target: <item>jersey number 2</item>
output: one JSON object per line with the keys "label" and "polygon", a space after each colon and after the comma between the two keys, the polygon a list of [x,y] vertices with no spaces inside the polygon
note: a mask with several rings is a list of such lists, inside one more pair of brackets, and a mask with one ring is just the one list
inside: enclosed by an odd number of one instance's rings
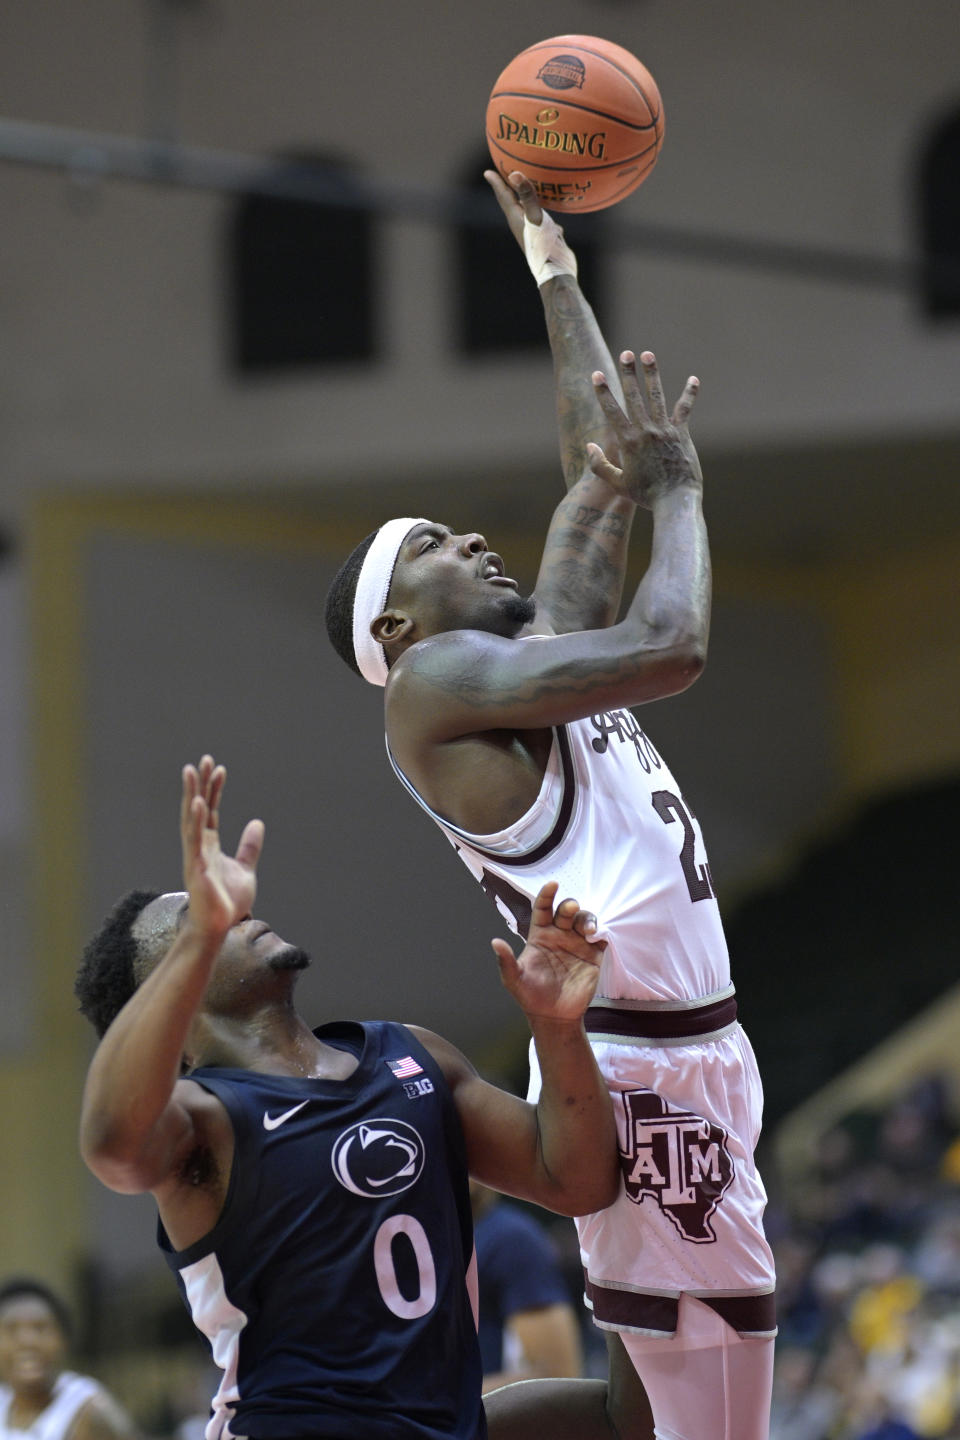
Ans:
{"label": "jersey number 2", "polygon": [[652,802],[655,810],[665,824],[672,824],[675,818],[680,820],[683,828],[683,842],[679,857],[691,900],[694,902],[714,897],[709,864],[697,865],[695,857],[696,836],[691,815],[681,799],[670,791],[661,790],[653,793]]}
{"label": "jersey number 2", "polygon": [[[417,1319],[429,1313],[436,1301],[436,1272],[428,1238],[423,1227],[417,1219],[407,1214],[399,1214],[390,1217],[381,1224],[374,1239],[374,1262],[377,1281],[381,1296],[388,1309],[401,1320]],[[399,1234],[405,1235],[411,1246],[417,1265],[419,1280],[419,1293],[412,1301],[405,1298],[400,1291],[393,1254],[393,1240]]]}

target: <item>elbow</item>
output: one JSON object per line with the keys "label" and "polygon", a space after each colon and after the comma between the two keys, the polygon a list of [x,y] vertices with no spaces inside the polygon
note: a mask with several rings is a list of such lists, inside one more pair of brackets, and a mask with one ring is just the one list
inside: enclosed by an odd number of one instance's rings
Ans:
{"label": "elbow", "polygon": [[123,1143],[122,1138],[107,1126],[93,1118],[84,1117],[81,1123],[80,1140],[80,1155],[89,1170],[107,1187],[120,1193],[142,1193],[150,1188],[150,1177],[145,1175],[140,1149]]}
{"label": "elbow", "polygon": [[101,1183],[115,1192],[125,1194],[142,1194],[152,1188],[152,1180],[144,1171],[142,1166],[135,1160],[125,1159],[112,1152],[82,1150],[82,1156],[86,1165]]}
{"label": "elbow", "polygon": [[630,617],[616,628],[618,652],[625,663],[624,678],[629,674],[634,696],[626,703],[635,704],[668,697],[685,691],[699,678],[706,666],[709,634],[709,619],[702,607],[696,606],[646,615],[639,627]]}
{"label": "elbow", "polygon": [[647,673],[643,700],[664,698],[681,693],[690,688],[704,671],[706,664],[707,653],[706,640],[699,637],[687,636],[666,645],[659,650],[655,666]]}
{"label": "elbow", "polygon": [[707,655],[706,637],[691,637],[679,647],[675,662],[678,685],[678,693],[690,687],[700,676],[706,667]]}
{"label": "elbow", "polygon": [[595,1187],[592,1201],[589,1212],[578,1213],[590,1213],[606,1209],[615,1202],[621,1192],[621,1174],[618,1158],[616,1162],[602,1177],[598,1177],[598,1183]]}
{"label": "elbow", "polygon": [[613,1164],[594,1171],[575,1186],[568,1187],[564,1195],[562,1204],[555,1203],[553,1207],[560,1213],[573,1218],[604,1210],[614,1203],[620,1192],[620,1174],[619,1163],[617,1159]]}

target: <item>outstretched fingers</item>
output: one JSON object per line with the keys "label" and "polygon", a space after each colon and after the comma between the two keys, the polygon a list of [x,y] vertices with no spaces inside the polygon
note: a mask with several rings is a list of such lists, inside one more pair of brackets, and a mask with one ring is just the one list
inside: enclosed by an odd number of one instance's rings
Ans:
{"label": "outstretched fingers", "polygon": [[263,821],[258,818],[248,821],[242,833],[235,857],[238,863],[255,872],[262,851],[265,833],[265,827]]}
{"label": "outstretched fingers", "polygon": [[211,828],[217,829],[219,825],[219,810],[222,794],[226,779],[226,770],[224,766],[213,764],[211,756],[211,769],[207,786],[206,797],[209,817],[208,822]]}
{"label": "outstretched fingers", "polygon": [[219,822],[219,804],[226,778],[225,766],[216,764],[212,756],[205,754],[197,766],[186,764],[182,770],[181,825],[186,824],[194,809],[194,801],[199,799],[202,803],[207,824],[216,830]]}
{"label": "outstretched fingers", "polygon": [[606,375],[600,370],[592,372],[591,379],[594,389],[596,398],[604,414],[613,427],[617,428],[622,426],[626,420],[624,413],[617,398],[611,389]]}
{"label": "outstretched fingers", "polygon": [[196,768],[191,763],[182,767],[182,783],[180,813],[180,821],[181,835],[185,834],[189,819],[193,799],[198,789],[198,776]]}
{"label": "outstretched fingers", "polygon": [[[657,427],[666,424],[667,412],[663,389],[656,358],[653,352],[648,350],[641,353],[640,360],[643,370],[644,385],[647,393],[650,418]],[[625,352],[620,361],[624,360],[629,352]]]}
{"label": "outstretched fingers", "polygon": [[621,385],[628,413],[637,421],[642,421],[646,416],[647,412],[637,373],[636,357],[633,351],[626,350],[621,353],[618,363]]}
{"label": "outstretched fingers", "polygon": [[532,903],[531,926],[547,927],[553,922],[554,902],[559,887],[557,881],[548,881],[541,888]]}
{"label": "outstretched fingers", "polygon": [[203,872],[206,868],[204,837],[207,832],[208,812],[206,802],[202,794],[194,793],[182,811],[181,826],[181,848],[185,888],[190,889],[191,877]]}
{"label": "outstretched fingers", "polygon": [[683,391],[674,408],[672,419],[674,424],[681,426],[686,425],[700,388],[700,382],[697,376],[690,376],[687,380]]}

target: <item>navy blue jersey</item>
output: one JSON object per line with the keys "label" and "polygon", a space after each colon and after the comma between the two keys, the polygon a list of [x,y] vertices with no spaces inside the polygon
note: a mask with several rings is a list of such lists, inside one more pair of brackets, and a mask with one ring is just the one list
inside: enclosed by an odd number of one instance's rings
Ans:
{"label": "navy blue jersey", "polygon": [[363,1436],[365,1440],[478,1440],[485,1435],[476,1318],[476,1279],[465,1150],[459,1118],[438,1064],[405,1027],[389,1023],[343,1023],[320,1028],[318,1039],[357,1055],[359,1067],[347,1080],[300,1079],[232,1069],[200,1068],[190,1076],[223,1102],[235,1131],[235,1155],[223,1212],[210,1234],[184,1251],[174,1253],[161,1226],[160,1243],[198,1327],[208,1338],[223,1376],[206,1440],[238,1435],[281,1440],[304,1436]]}

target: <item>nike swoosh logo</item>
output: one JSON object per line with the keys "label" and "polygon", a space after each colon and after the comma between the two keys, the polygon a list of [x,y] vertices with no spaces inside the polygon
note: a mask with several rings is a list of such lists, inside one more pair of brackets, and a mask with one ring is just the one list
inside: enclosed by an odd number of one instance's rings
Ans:
{"label": "nike swoosh logo", "polygon": [[271,1131],[277,1128],[303,1108],[309,1102],[306,1100],[294,1106],[290,1109],[276,1116],[271,1116],[266,1110],[263,1115],[263,1126],[265,1130]]}

